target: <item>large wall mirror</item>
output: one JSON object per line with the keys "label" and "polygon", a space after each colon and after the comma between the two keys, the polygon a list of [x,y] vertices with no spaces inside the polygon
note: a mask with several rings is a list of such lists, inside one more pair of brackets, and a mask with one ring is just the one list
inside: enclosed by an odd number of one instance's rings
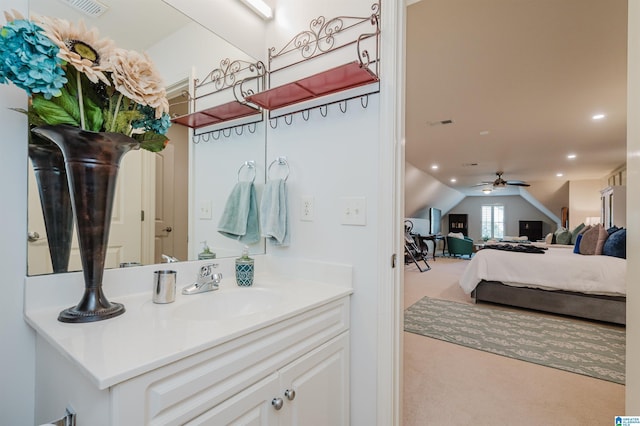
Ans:
{"label": "large wall mirror", "polygon": [[[174,123],[169,132],[170,143],[164,151],[156,154],[141,150],[129,152],[122,161],[119,174],[106,262],[108,268],[130,265],[159,263],[167,259],[163,254],[179,260],[196,260],[205,241],[217,258],[237,256],[242,252],[243,243],[217,233],[217,227],[229,194],[238,180],[247,178],[242,167],[246,162],[254,162],[255,181],[258,198],[265,179],[266,165],[266,122],[213,133],[195,143],[189,128]],[[87,26],[98,28],[101,37],[112,38],[118,47],[148,53],[164,78],[168,91],[172,114],[183,115],[193,107],[187,95],[193,79],[203,79],[226,59],[256,62],[254,58],[187,17],[161,0],[100,0],[108,9],[100,16],[94,18],[72,7],[65,0],[30,0],[30,13],[62,18],[72,22],[84,21]],[[52,268],[36,182],[30,166],[28,220],[28,275],[51,274]],[[73,243],[68,271],[82,270],[76,242]],[[262,238],[259,243],[250,245],[250,253],[265,253],[265,244]]]}

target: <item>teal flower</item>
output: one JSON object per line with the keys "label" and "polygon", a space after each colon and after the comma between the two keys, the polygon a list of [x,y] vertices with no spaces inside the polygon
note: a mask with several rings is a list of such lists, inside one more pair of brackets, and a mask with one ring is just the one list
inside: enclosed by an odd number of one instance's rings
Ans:
{"label": "teal flower", "polygon": [[47,99],[61,95],[61,89],[67,81],[62,65],[62,60],[57,57],[59,49],[42,32],[42,28],[32,22],[22,19],[16,19],[6,24],[0,31],[0,83],[12,82],[18,87],[26,91],[28,95],[41,94]]}
{"label": "teal flower", "polygon": [[131,124],[134,129],[142,129],[145,131],[151,131],[163,135],[165,135],[171,125],[170,117],[168,113],[163,112],[160,118],[156,120],[155,116],[156,112],[154,108],[144,105],[140,105],[138,109],[143,115],[143,118],[133,121]]}

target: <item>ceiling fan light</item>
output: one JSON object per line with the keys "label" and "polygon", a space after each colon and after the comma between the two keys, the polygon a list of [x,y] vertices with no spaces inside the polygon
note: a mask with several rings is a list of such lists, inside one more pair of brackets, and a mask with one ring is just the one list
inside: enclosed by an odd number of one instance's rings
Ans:
{"label": "ceiling fan light", "polygon": [[485,194],[489,194],[493,191],[491,190],[492,189],[486,188],[481,191]]}

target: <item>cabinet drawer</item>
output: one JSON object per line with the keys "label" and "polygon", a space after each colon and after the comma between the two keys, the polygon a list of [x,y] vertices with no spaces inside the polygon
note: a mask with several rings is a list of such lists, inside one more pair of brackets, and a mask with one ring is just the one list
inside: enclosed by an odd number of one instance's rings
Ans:
{"label": "cabinet drawer", "polygon": [[[113,424],[144,424],[161,425],[182,424],[232,396],[349,328],[349,297],[342,299],[314,309],[292,318],[280,322],[204,351],[122,383],[112,388]],[[140,395],[144,395],[144,404],[140,403]]]}

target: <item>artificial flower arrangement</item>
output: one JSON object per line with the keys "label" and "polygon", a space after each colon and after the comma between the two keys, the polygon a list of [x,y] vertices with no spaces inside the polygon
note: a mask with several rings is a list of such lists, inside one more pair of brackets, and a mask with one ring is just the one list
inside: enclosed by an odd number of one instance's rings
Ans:
{"label": "artificial flower arrangement", "polygon": [[44,17],[33,17],[29,21],[14,10],[12,14],[5,12],[7,23],[0,31],[0,83],[12,82],[18,87],[26,91],[30,98],[28,111],[18,110],[28,115],[31,126],[66,124],[89,131],[122,133],[139,141],[142,148],[154,152],[161,151],[169,140],[165,135],[170,125],[169,106],[162,80],[148,56],[132,51],[117,48],[112,40],[99,37],[96,29],[88,30],[82,21],[76,26],[63,19]]}

